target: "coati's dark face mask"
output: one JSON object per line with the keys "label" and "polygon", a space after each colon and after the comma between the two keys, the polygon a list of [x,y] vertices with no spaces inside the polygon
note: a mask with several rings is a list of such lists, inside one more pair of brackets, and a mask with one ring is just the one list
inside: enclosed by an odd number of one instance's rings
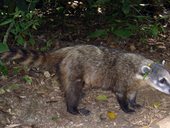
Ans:
{"label": "coati's dark face mask", "polygon": [[141,70],[142,70],[142,73],[145,80],[146,80],[149,85],[162,92],[168,94],[170,94],[170,73],[166,70],[162,64],[152,63],[154,64],[152,64],[148,66],[143,66]]}

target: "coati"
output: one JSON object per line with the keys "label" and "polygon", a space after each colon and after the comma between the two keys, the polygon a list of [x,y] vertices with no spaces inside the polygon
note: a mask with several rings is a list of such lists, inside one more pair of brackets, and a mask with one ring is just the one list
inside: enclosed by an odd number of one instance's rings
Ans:
{"label": "coati", "polygon": [[88,115],[91,111],[84,109],[78,109],[78,105],[83,93],[82,90],[85,85],[88,88],[100,88],[111,91],[115,94],[120,107],[123,111],[127,113],[134,112],[134,108],[135,109],[141,106],[136,103],[136,96],[138,91],[140,87],[149,85],[158,90],[167,94],[170,94],[170,73],[166,70],[162,64],[157,63],[138,54],[129,53],[120,51],[113,49],[100,46],[100,47],[95,46],[91,45],[80,45],[76,46],[62,48],[45,54],[37,53],[33,51],[17,50],[12,50],[8,52],[1,54],[0,57],[3,60],[11,60],[24,65],[37,66],[51,67],[56,67],[57,72],[59,72],[59,76],[61,84],[64,90],[67,109],[68,112],[72,114],[79,114]]}

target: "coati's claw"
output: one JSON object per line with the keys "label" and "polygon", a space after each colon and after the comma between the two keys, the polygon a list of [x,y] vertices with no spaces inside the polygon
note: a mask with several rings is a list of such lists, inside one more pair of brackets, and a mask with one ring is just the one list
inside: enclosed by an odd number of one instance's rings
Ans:
{"label": "coati's claw", "polygon": [[84,108],[80,109],[72,108],[71,109],[67,109],[68,112],[74,115],[78,115],[78,114],[86,116],[90,115],[90,111]]}
{"label": "coati's claw", "polygon": [[135,110],[131,109],[122,110],[126,113],[129,113],[130,114],[135,112]]}
{"label": "coati's claw", "polygon": [[135,104],[130,106],[135,109],[140,109],[142,106],[139,104]]}
{"label": "coati's claw", "polygon": [[68,112],[74,115],[75,115],[79,114],[79,112],[77,108],[75,107],[68,107],[67,110]]}
{"label": "coati's claw", "polygon": [[82,115],[86,116],[90,115],[91,112],[88,110],[84,108],[80,108],[82,109],[79,109],[79,113]]}
{"label": "coati's claw", "polygon": [[80,95],[80,99],[83,99],[85,97],[85,93],[83,91]]}
{"label": "coati's claw", "polygon": [[130,100],[129,102],[129,106],[134,109],[140,109],[142,106],[141,105],[136,103],[136,97],[134,100]]}

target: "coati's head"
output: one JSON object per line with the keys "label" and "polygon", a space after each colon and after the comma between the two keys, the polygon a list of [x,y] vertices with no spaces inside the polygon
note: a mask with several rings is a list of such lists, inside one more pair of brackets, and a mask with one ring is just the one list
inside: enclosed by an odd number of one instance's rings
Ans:
{"label": "coati's head", "polygon": [[141,71],[143,76],[143,80],[145,80],[149,85],[162,92],[168,94],[170,94],[170,73],[164,68],[163,64],[153,63],[152,64],[143,66],[141,67]]}

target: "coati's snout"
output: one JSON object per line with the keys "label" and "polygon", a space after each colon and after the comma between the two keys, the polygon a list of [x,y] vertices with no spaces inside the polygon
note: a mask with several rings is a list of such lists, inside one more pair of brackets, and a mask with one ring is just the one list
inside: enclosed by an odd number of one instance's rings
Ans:
{"label": "coati's snout", "polygon": [[170,73],[166,70],[162,64],[152,63],[154,64],[152,64],[149,66],[143,66],[142,69],[142,73],[145,75],[143,76],[145,80],[146,80],[149,85],[162,92],[168,94],[170,94]]}

